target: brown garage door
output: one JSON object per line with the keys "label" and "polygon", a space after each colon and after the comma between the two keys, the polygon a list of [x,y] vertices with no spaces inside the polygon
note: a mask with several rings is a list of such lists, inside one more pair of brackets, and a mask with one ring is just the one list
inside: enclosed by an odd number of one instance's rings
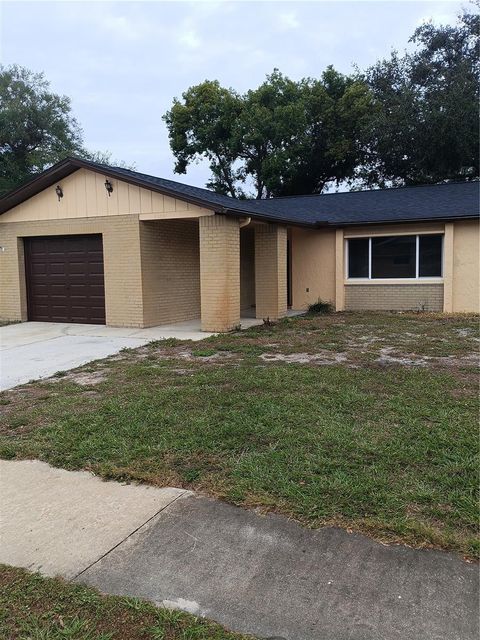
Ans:
{"label": "brown garage door", "polygon": [[102,235],[75,235],[73,236],[57,236],[25,238],[25,259],[27,286],[28,316],[30,320],[41,321],[105,324],[104,273]]}

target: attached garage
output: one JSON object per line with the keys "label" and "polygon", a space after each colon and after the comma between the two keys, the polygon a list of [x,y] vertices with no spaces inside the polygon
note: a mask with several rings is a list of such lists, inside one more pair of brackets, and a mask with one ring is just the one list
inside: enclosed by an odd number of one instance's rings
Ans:
{"label": "attached garage", "polygon": [[106,319],[105,308],[104,274],[102,236],[98,234],[84,235],[52,236],[24,238],[24,246],[28,320],[39,321],[105,324]]}

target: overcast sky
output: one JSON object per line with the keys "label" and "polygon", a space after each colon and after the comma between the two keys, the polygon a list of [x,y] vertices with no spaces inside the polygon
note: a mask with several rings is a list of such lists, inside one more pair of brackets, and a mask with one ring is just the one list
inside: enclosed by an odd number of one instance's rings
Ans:
{"label": "overcast sky", "polygon": [[73,111],[83,128],[86,146],[92,150],[110,150],[115,158],[135,164],[137,170],[204,186],[209,171],[203,166],[191,166],[186,177],[175,175],[166,130],[161,117],[171,105],[172,99],[190,86],[206,79],[215,79],[240,91],[255,87],[276,67],[293,79],[319,75],[329,63],[345,74],[351,72],[353,63],[363,68],[388,55],[392,48],[404,49],[413,30],[424,21],[452,22],[464,3],[443,1],[416,2],[405,0],[401,2],[246,2],[1,2],[1,56],[2,64],[17,63],[36,71],[43,71],[56,92],[68,95],[72,100]]}

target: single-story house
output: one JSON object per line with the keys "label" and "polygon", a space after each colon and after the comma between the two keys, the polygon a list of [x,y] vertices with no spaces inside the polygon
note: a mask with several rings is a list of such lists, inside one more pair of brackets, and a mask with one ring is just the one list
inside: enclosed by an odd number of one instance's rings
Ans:
{"label": "single-story house", "polygon": [[332,302],[336,310],[421,310],[451,312],[479,312],[479,182],[471,182],[257,200],[239,200],[203,189],[129,170],[71,158],[62,161],[0,200],[0,315],[1,319],[96,323],[118,326],[145,327],[200,318],[203,331],[226,331],[238,326],[242,316],[276,319],[285,315],[289,307],[302,310],[319,299]]}

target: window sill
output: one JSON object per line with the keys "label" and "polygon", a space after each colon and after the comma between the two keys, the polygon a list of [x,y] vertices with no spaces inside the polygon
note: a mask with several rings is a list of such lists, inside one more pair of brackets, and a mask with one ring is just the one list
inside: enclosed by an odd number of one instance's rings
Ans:
{"label": "window sill", "polygon": [[367,279],[359,278],[357,279],[348,279],[344,280],[344,285],[384,285],[389,284],[394,285],[403,284],[407,285],[409,284],[418,285],[441,284],[445,283],[443,278],[399,278]]}

